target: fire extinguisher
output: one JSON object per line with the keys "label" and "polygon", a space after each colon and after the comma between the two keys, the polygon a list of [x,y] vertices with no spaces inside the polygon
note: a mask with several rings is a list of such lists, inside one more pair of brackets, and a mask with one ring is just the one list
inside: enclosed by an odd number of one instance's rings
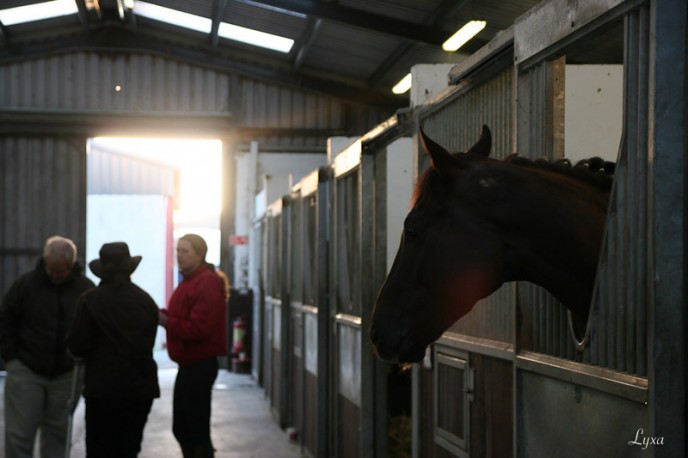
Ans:
{"label": "fire extinguisher", "polygon": [[233,345],[232,352],[236,359],[240,361],[246,360],[245,350],[244,339],[246,332],[246,324],[244,320],[243,316],[238,316],[233,322]]}

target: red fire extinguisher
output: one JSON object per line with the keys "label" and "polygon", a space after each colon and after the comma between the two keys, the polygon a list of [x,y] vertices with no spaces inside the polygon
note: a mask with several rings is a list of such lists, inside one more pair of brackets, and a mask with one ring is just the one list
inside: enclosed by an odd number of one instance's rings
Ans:
{"label": "red fire extinguisher", "polygon": [[239,373],[246,373],[250,372],[250,361],[246,354],[246,348],[244,341],[247,329],[247,324],[243,316],[240,316],[232,322],[233,334],[232,357],[232,371]]}
{"label": "red fire extinguisher", "polygon": [[243,316],[238,316],[233,322],[233,344],[232,353],[237,361],[244,361],[246,357],[245,350],[244,339],[246,332],[246,324],[244,320]]}

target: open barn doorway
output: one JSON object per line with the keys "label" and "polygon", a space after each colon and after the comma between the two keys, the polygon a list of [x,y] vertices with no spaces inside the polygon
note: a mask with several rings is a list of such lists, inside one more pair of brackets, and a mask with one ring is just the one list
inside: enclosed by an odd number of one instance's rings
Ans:
{"label": "open barn doorway", "polygon": [[[220,216],[222,205],[222,141],[210,139],[172,139],[109,137],[96,137],[88,140],[87,155],[87,211],[86,256],[87,263],[96,258],[103,243],[123,241],[128,244],[132,255],[142,255],[142,261],[132,276],[132,280],[151,295],[159,307],[165,307],[179,280],[175,254],[176,240],[184,234],[192,232],[201,235],[208,244],[207,261],[217,266],[220,262]],[[164,332],[158,331],[155,350],[164,348]],[[97,278],[89,270],[88,275],[97,283]]]}

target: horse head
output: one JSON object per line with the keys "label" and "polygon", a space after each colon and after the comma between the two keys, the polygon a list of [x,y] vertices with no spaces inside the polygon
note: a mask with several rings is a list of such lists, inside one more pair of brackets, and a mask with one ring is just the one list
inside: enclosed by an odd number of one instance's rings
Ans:
{"label": "horse head", "polygon": [[[528,281],[544,287],[570,310],[577,328],[587,320],[605,221],[611,178],[602,170],[591,170],[590,163],[575,167],[526,161],[500,161],[489,158],[491,138],[489,129],[485,125],[479,141],[465,153],[451,154],[420,131],[420,139],[432,165],[419,177],[410,211],[405,220],[399,249],[391,269],[381,289],[373,312],[370,336],[380,358],[399,362],[414,362],[422,359],[425,349],[457,320],[469,312],[478,300],[486,297],[508,281]],[[605,182],[594,184],[601,175]]]}
{"label": "horse head", "polygon": [[474,304],[494,291],[502,284],[500,241],[488,220],[476,216],[480,209],[475,208],[479,201],[474,194],[488,190],[492,184],[488,175],[481,178],[480,171],[485,163],[490,162],[491,131],[484,125],[479,141],[465,153],[451,154],[420,131],[421,142],[432,165],[419,179],[412,202],[412,207],[405,220],[399,249],[387,278],[381,289],[373,312],[371,337],[380,358],[401,362],[415,362],[423,357],[425,348],[442,334],[451,324],[470,311]]}

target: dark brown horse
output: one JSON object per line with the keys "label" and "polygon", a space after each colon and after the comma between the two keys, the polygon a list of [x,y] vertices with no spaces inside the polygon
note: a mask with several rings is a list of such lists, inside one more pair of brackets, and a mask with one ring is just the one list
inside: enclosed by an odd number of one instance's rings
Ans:
{"label": "dark brown horse", "polygon": [[[528,161],[502,161],[489,158],[492,136],[485,125],[480,140],[465,153],[451,154],[420,131],[421,140],[432,166],[419,178],[412,202],[412,208],[405,221],[400,247],[390,272],[379,294],[373,314],[370,336],[380,358],[396,362],[416,362],[423,358],[425,349],[457,320],[469,312],[477,301],[487,296],[509,281],[529,281],[545,288],[566,306],[578,321],[587,320],[605,222],[611,178],[601,186],[579,176],[578,168],[549,165],[545,168]],[[580,174],[595,176],[594,171]]]}

